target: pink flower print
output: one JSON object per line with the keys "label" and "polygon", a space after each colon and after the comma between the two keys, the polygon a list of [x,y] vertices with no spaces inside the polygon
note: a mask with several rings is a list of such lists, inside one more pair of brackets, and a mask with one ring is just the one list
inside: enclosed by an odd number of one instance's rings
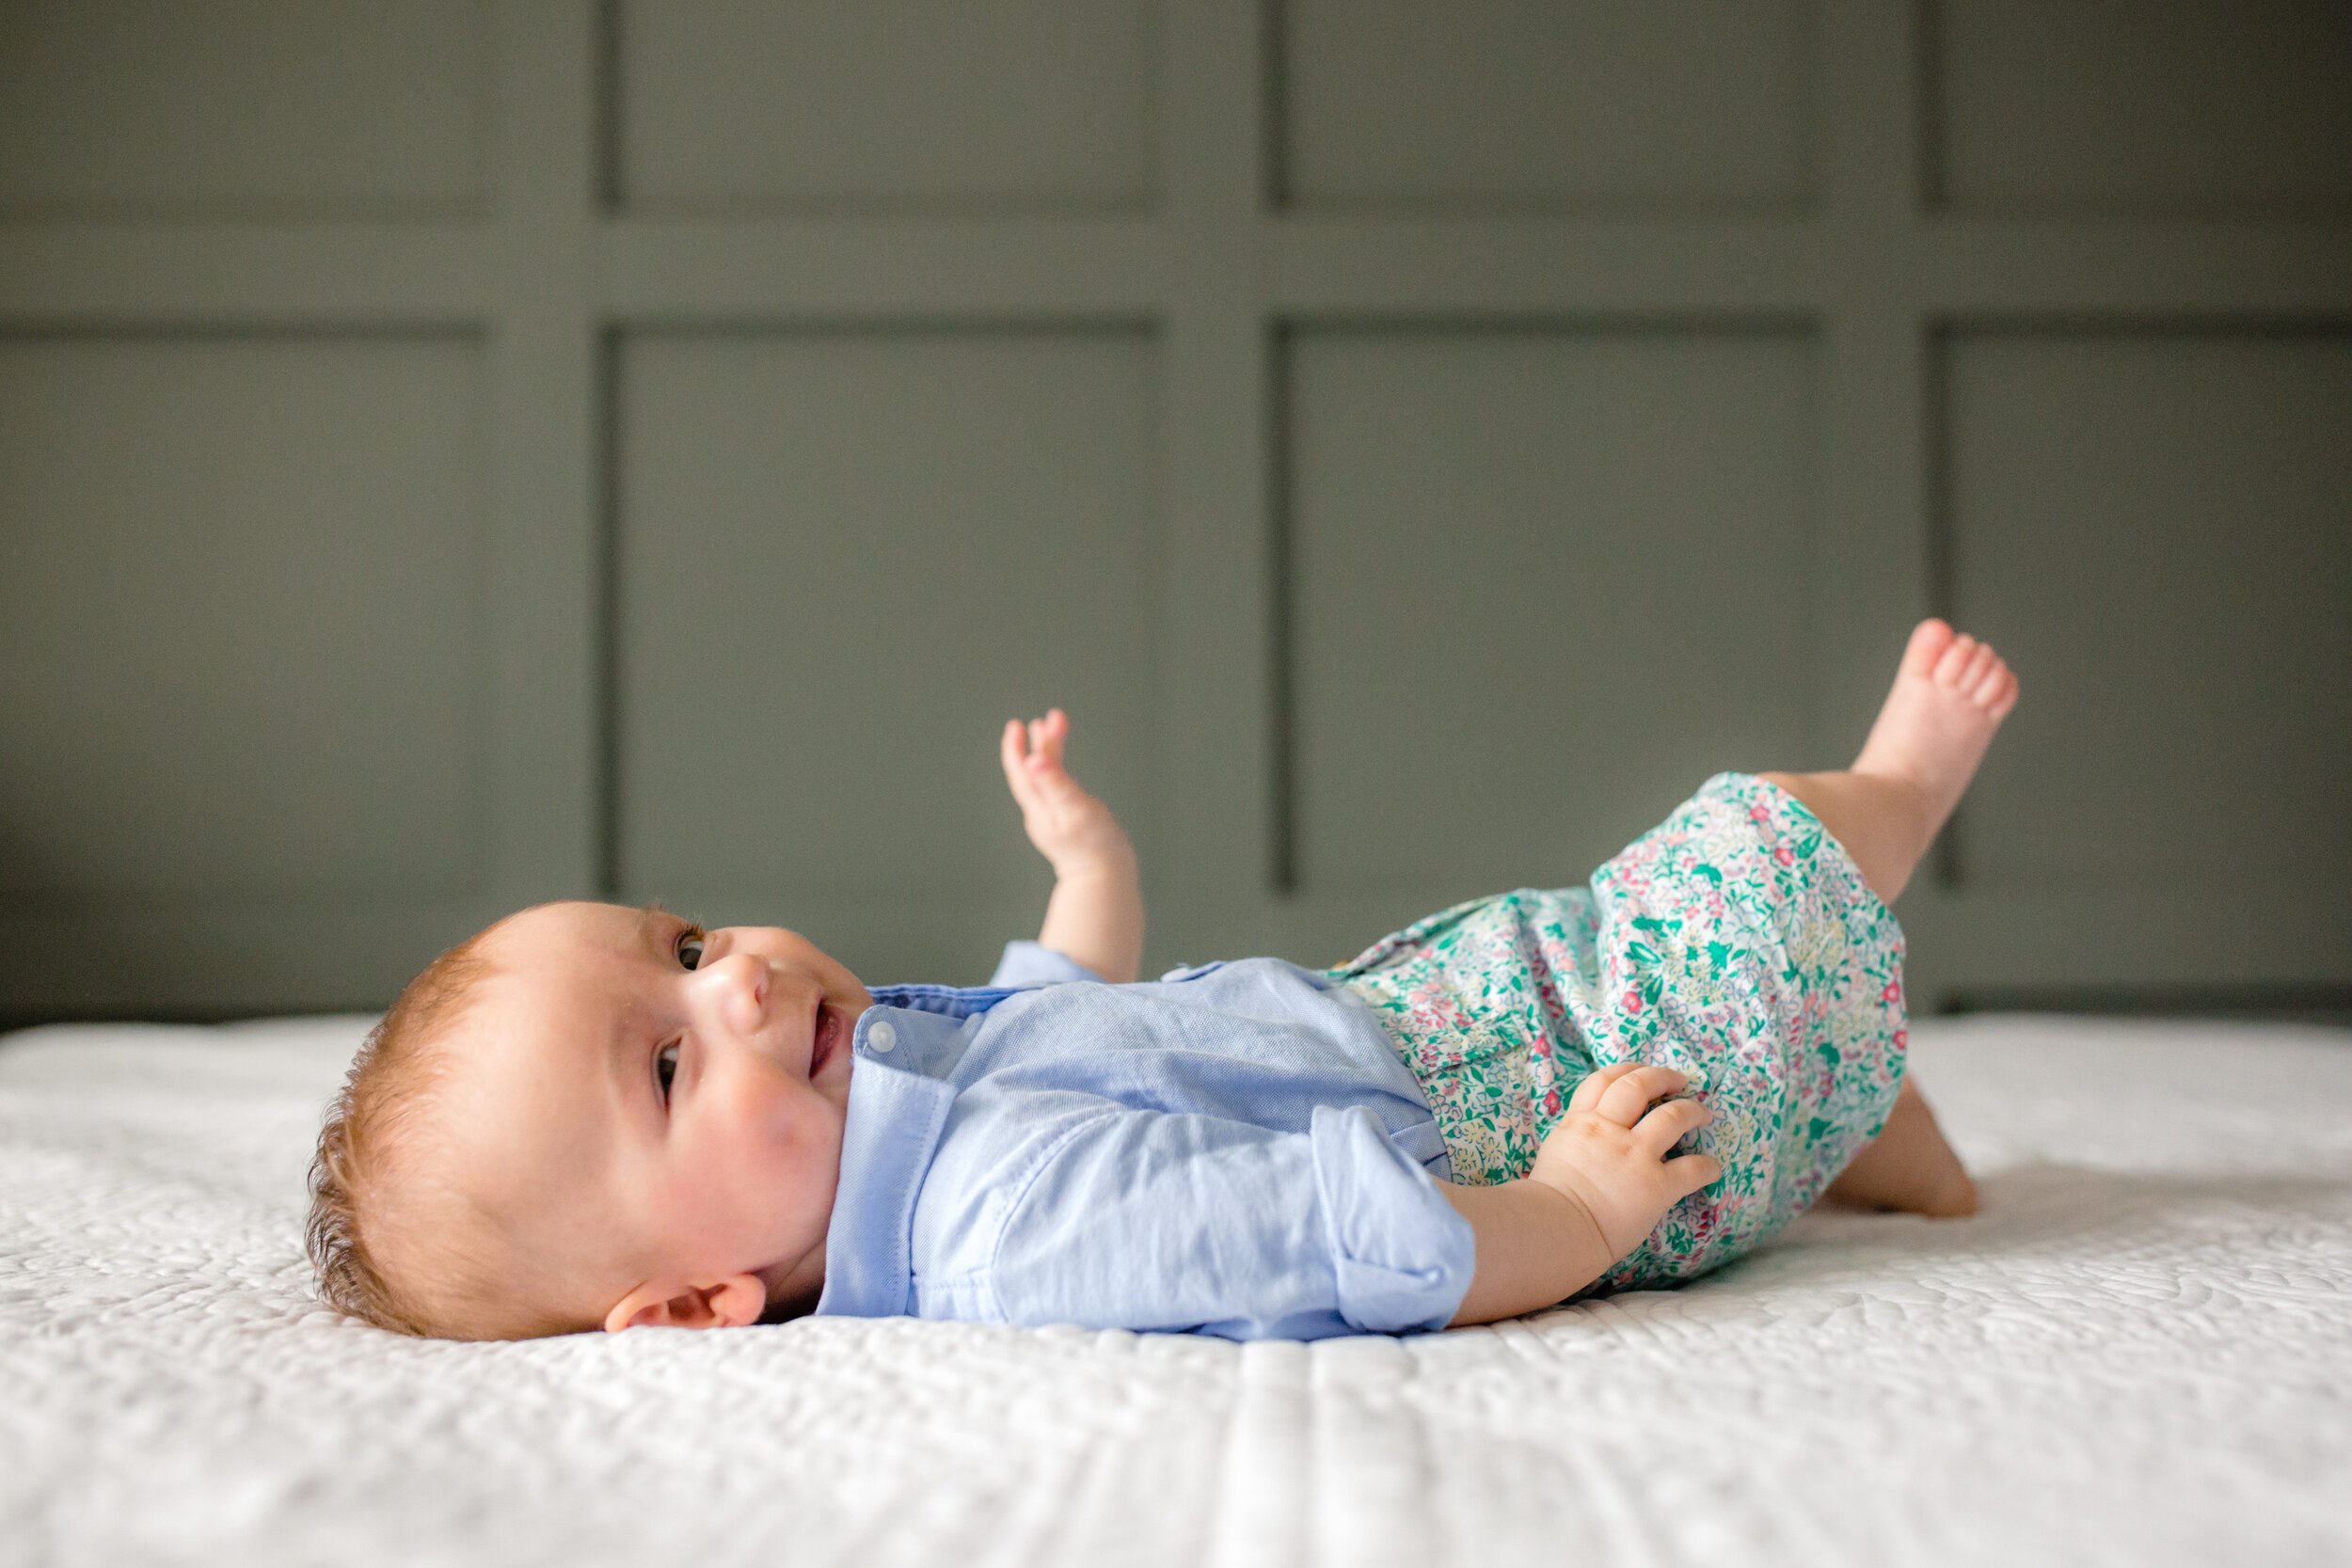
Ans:
{"label": "pink flower print", "polygon": [[1428,1029],[1453,1029],[1466,1026],[1468,1022],[1447,987],[1433,979],[1416,987],[1407,994],[1406,1001],[1416,1022]]}
{"label": "pink flower print", "polygon": [[1881,994],[1881,1001],[1894,1003],[1900,1001],[1901,994],[1899,978],[1890,980]]}
{"label": "pink flower print", "polygon": [[1641,999],[1637,990],[1629,989],[1624,993],[1623,1004],[1627,1011],[1639,1014],[1642,1006]]}
{"label": "pink flower print", "polygon": [[1761,823],[1769,820],[1770,815],[1768,807],[1760,802],[1751,803],[1748,814],[1752,820]]}
{"label": "pink flower print", "polygon": [[1794,856],[1787,846],[1776,846],[1773,850],[1773,857],[1776,863],[1784,867],[1793,866]]}
{"label": "pink flower print", "polygon": [[1907,1029],[1899,1028],[1893,1034],[1893,1043],[1896,1049],[1900,1050],[1907,1048]]}
{"label": "pink flower print", "polygon": [[1547,1092],[1544,1102],[1546,1113],[1549,1115],[1556,1115],[1560,1112],[1562,1103],[1558,1093],[1556,1089]]}

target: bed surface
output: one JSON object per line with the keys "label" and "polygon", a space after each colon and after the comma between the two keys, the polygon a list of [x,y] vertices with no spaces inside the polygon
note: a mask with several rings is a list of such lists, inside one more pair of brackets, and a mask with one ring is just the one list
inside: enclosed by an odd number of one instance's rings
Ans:
{"label": "bed surface", "polygon": [[1815,1211],[1756,1256],[1701,1283],[1435,1337],[1242,1346],[1175,1337],[835,1319],[708,1335],[669,1329],[489,1347],[408,1341],[340,1320],[313,1304],[299,1250],[301,1180],[322,1106],[371,1018],[320,1018],[216,1027],[60,1025],[0,1038],[0,1553],[7,1562],[841,1563],[1672,1563],[2347,1561],[2352,1549],[2352,1032],[2300,1026],[2007,1017],[1917,1022],[1913,1067],[1982,1186],[1984,1212],[1958,1223]]}

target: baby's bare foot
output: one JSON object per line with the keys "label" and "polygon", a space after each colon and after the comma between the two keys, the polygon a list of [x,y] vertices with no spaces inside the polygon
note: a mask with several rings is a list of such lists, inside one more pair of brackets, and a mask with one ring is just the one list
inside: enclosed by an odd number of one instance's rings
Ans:
{"label": "baby's bare foot", "polygon": [[1979,1202],[1976,1187],[1912,1080],[1906,1078],[1882,1133],[1861,1150],[1822,1196],[1834,1207],[1915,1212],[1934,1217],[1959,1217],[1976,1213]]}
{"label": "baby's bare foot", "polygon": [[1917,788],[1928,809],[1927,836],[1930,840],[1950,816],[1976,771],[1994,733],[2019,699],[2018,678],[1991,647],[1934,618],[1921,622],[1911,635],[1889,694],[1853,766],[1854,772],[1903,779]]}

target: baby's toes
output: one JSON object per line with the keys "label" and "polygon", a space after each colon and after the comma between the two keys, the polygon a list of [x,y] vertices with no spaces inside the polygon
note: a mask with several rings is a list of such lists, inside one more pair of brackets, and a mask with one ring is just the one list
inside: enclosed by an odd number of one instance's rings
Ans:
{"label": "baby's toes", "polygon": [[1932,677],[1939,686],[1949,688],[1958,686],[1979,644],[1976,639],[1966,633],[1956,636],[1938,659],[1932,671]]}
{"label": "baby's toes", "polygon": [[2008,668],[1989,643],[1979,648],[1979,657],[1974,660],[1963,682],[1962,690],[1972,700],[1983,705],[1999,677]]}
{"label": "baby's toes", "polygon": [[1979,700],[1987,714],[1996,722],[2004,719],[2017,704],[2021,684],[2011,669],[2003,661],[1997,667]]}
{"label": "baby's toes", "polygon": [[1899,665],[1899,673],[1923,677],[1930,676],[1934,666],[1954,637],[1953,627],[1940,618],[1931,617],[1920,622],[1911,634]]}
{"label": "baby's toes", "polygon": [[1984,682],[2001,662],[1990,643],[1979,643],[1956,683],[1958,692],[1972,701],[1979,701]]}

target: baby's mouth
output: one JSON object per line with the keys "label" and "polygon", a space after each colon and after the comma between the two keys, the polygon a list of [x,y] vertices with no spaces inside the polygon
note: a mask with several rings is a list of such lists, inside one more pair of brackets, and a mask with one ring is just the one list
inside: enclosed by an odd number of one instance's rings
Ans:
{"label": "baby's mouth", "polygon": [[839,1016],[829,1004],[820,999],[813,1023],[812,1045],[809,1060],[808,1076],[813,1081],[836,1048]]}

